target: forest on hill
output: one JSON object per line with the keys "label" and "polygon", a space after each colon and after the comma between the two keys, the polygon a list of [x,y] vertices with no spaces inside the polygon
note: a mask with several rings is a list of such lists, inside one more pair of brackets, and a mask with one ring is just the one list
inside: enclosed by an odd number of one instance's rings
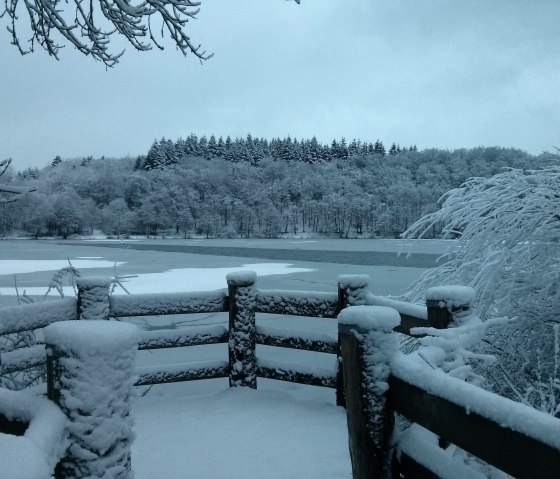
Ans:
{"label": "forest on hill", "polygon": [[314,138],[310,140],[275,139],[270,141],[250,137],[235,140],[191,135],[187,139],[155,141],[145,156],[119,159],[93,158],[66,160],[56,157],[48,167],[7,172],[2,181],[35,190],[14,202],[5,203],[0,228],[3,235],[58,236],[67,237],[74,234],[87,234],[98,228],[108,235],[148,235],[171,234],[186,237],[197,235],[208,237],[277,237],[283,234],[312,234],[339,237],[396,237],[421,216],[437,209],[439,196],[473,176],[489,177],[507,167],[530,169],[551,164],[557,161],[551,153],[535,156],[519,150],[494,147],[452,150],[426,149],[419,152],[415,146],[403,147],[393,144],[387,151],[382,142],[364,143],[354,140],[348,145],[344,139],[323,146]]}

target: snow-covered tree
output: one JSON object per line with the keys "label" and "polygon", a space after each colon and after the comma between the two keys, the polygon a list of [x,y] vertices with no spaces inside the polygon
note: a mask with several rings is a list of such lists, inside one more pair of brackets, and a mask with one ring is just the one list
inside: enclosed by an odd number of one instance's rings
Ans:
{"label": "snow-covered tree", "polygon": [[[162,39],[168,35],[177,49],[184,55],[193,55],[201,61],[209,59],[214,54],[209,54],[198,45],[192,41],[186,29],[187,23],[195,19],[200,10],[201,2],[197,0],[142,0],[122,2],[118,0],[71,0],[67,1],[57,0],[4,0],[4,9],[0,11],[0,19],[7,18],[7,30],[11,36],[11,43],[17,47],[22,55],[33,52],[35,45],[40,45],[50,55],[58,59],[60,49],[64,47],[64,43],[74,46],[81,54],[88,55],[110,67],[117,64],[124,51],[113,51],[111,42],[115,35],[122,37],[138,51],[148,51],[154,47],[164,50],[163,42],[158,38],[158,32]],[[21,26],[26,32],[27,39],[21,39]],[[301,0],[294,0],[299,4]]]}
{"label": "snow-covered tree", "polygon": [[[23,2],[18,0],[5,0],[4,11],[0,11],[0,18],[5,17],[8,22],[8,30],[11,35],[11,43],[17,47],[22,54],[32,52],[35,45],[39,45],[57,59],[64,42],[73,46],[80,52],[102,62],[108,66],[114,66],[125,51],[113,51],[111,41],[114,34],[123,37],[138,51],[146,51],[155,46],[163,50],[163,45],[156,37],[157,31],[163,36],[166,31],[179,51],[186,55],[190,53],[201,60],[205,60],[211,57],[198,45],[194,44],[185,30],[187,22],[196,18],[199,11],[200,2],[189,0],[154,0],[131,2],[124,2],[109,0],[88,1],[82,0],[73,0],[66,2],[59,0],[35,0]],[[21,27],[30,30],[28,39],[22,40],[20,35]]]}
{"label": "snow-covered tree", "polygon": [[477,294],[474,305],[482,318],[509,317],[510,321],[499,327],[491,329],[483,344],[483,350],[492,352],[498,359],[497,365],[485,372],[493,387],[501,393],[556,415],[560,415],[560,207],[560,167],[549,167],[544,169],[527,171],[512,169],[488,178],[470,178],[459,188],[450,191],[441,198],[441,210],[424,217],[415,223],[404,233],[405,237],[422,237],[436,225],[442,225],[444,237],[458,238],[452,249],[444,256],[441,265],[425,273],[408,298],[419,299],[428,285],[462,284],[472,286]]}

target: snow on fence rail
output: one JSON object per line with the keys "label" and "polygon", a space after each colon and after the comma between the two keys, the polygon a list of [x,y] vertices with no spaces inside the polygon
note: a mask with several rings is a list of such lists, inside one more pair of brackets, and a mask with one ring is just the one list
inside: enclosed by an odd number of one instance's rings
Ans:
{"label": "snow on fence rail", "polygon": [[[221,290],[206,292],[198,292],[110,296],[108,278],[81,278],[78,285],[78,298],[66,298],[62,300],[0,309],[0,335],[38,329],[58,321],[96,318],[100,319],[179,314],[223,312],[233,312],[236,308],[230,300],[238,289],[234,283],[228,292]],[[279,290],[258,290],[255,285],[255,278],[241,272],[241,280],[251,280],[250,287],[251,294],[250,303],[252,310],[257,313],[333,318],[348,305],[371,304],[385,300],[397,305],[395,301],[375,296],[367,291],[368,279],[365,275],[340,275],[337,293]],[[234,335],[235,318],[230,318],[230,329],[205,328],[201,330],[142,332],[138,349],[156,349],[228,342],[230,335]],[[260,326],[252,333],[251,344],[257,344],[337,354],[339,350],[338,340],[324,335],[292,331],[288,332]],[[45,364],[45,354],[41,345],[0,354],[0,375],[10,374]],[[400,302],[401,323],[409,325],[400,331],[409,334],[411,327],[426,326],[426,308]],[[309,378],[308,384],[327,384],[332,387],[332,381],[326,381],[320,376],[313,378],[313,372],[288,374],[289,366],[283,365],[275,373],[261,367],[262,374],[302,382]],[[159,383],[198,378],[197,374],[179,373],[177,368],[169,368],[158,375],[153,371],[140,382],[145,385],[151,376]],[[337,383],[337,403],[343,405],[340,371]],[[234,354],[230,347],[230,356]]]}
{"label": "snow on fence rail", "polygon": [[76,319],[78,315],[77,302],[76,298],[65,298],[60,300],[55,300],[17,306],[0,308],[0,335],[29,331],[45,327],[52,323],[59,321]]}
{"label": "snow on fence rail", "polygon": [[[405,355],[398,351],[399,345],[393,331],[398,331],[399,316],[393,308],[374,306],[359,306],[345,309],[338,317],[348,422],[349,440],[354,479],[395,477],[404,478],[433,477],[448,479],[487,477],[479,471],[446,453],[443,449],[452,443],[491,465],[518,479],[557,479],[560,468],[560,420],[460,380],[431,367],[416,353]],[[470,299],[465,295],[458,299],[457,288],[438,293],[440,300],[428,294],[428,316],[436,328],[444,328],[452,323],[455,315],[469,308]],[[396,436],[396,454],[392,444],[396,412],[414,424]]]}
{"label": "snow on fence rail", "polygon": [[[178,314],[222,311],[229,312],[229,327],[217,326],[185,330],[140,332],[137,349],[157,349],[221,343],[228,343],[229,359],[136,369],[137,386],[229,376],[230,386],[256,387],[258,377],[336,388],[337,404],[346,406],[354,477],[384,477],[390,472],[401,478],[428,477],[477,477],[478,472],[444,454],[437,441],[425,440],[434,437],[421,426],[518,478],[554,478],[560,468],[560,421],[445,375],[396,352],[396,332],[407,334],[415,327],[447,328],[469,304],[464,288],[431,289],[425,308],[376,296],[367,290],[368,278],[361,275],[339,277],[338,294],[256,289],[254,274],[236,273],[227,276],[228,291],[110,297],[106,280],[85,280],[79,284],[79,298],[0,310],[0,333],[6,334],[40,328],[61,320],[102,319],[140,315]],[[255,325],[255,312],[339,318],[339,338]],[[337,354],[338,370],[283,363],[256,357],[256,344],[308,350]],[[0,373],[5,374],[46,363],[42,345],[1,354]],[[416,423],[401,436],[397,445],[400,455],[394,457],[388,441],[393,431],[395,412]],[[28,425],[0,415],[0,431],[24,432]],[[440,461],[444,456],[445,468]]]}

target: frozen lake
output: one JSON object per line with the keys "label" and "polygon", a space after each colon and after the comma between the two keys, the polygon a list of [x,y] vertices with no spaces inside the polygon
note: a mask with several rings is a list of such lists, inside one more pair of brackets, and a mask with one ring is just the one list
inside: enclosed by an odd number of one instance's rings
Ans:
{"label": "frozen lake", "polygon": [[[435,264],[436,257],[446,251],[451,242],[438,240],[413,242],[398,240],[328,240],[149,240],[122,242],[76,241],[69,242],[34,240],[3,240],[0,249],[0,300],[3,305],[15,303],[15,280],[21,294],[25,289],[28,294],[43,294],[55,271],[71,262],[80,269],[83,275],[113,275],[116,263],[118,275],[139,275],[127,281],[126,286],[131,292],[146,292],[146,284],[151,285],[153,292],[200,289],[212,277],[212,289],[226,288],[225,274],[228,268],[242,269],[247,267],[258,270],[265,268],[254,265],[280,263],[285,266],[270,267],[267,275],[259,274],[258,285],[262,288],[268,288],[332,291],[336,291],[336,279],[340,274],[355,273],[369,274],[371,281],[371,290],[380,295],[399,295],[425,270],[427,264]],[[218,274],[222,280],[215,279]]]}
{"label": "frozen lake", "polygon": [[279,260],[304,261],[371,266],[434,267],[437,259],[453,242],[445,240],[412,241],[396,240],[349,240],[337,239],[299,240],[278,239],[264,240],[255,239],[217,240],[135,240],[113,241],[91,241],[91,245],[115,248],[124,248],[148,251],[180,252],[194,254],[242,257],[246,257],[249,251],[252,258]]}

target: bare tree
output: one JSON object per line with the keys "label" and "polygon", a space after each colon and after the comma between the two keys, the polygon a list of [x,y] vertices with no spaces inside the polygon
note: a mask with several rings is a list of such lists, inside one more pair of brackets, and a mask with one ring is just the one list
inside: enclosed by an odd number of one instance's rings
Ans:
{"label": "bare tree", "polygon": [[[138,51],[152,50],[153,45],[162,50],[164,45],[156,38],[156,32],[162,38],[167,31],[177,48],[185,55],[192,54],[201,61],[209,59],[213,54],[209,54],[198,45],[194,44],[185,30],[188,21],[195,19],[200,10],[201,1],[185,0],[4,0],[4,10],[0,12],[0,18],[7,16],[9,23],[8,29],[12,38],[12,44],[18,48],[21,54],[32,53],[37,43],[52,56],[58,59],[59,50],[64,46],[55,39],[56,35],[62,36],[64,40],[85,55],[89,55],[110,67],[114,66],[125,51],[115,52],[109,49],[111,38],[114,34],[122,36]],[[23,18],[28,18],[30,29],[27,45],[22,44],[18,27],[24,22]]]}

